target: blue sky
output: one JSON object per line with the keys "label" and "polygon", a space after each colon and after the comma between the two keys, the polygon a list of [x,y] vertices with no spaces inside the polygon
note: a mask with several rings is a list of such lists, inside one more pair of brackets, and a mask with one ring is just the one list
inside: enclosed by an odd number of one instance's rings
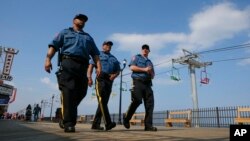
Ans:
{"label": "blue sky", "polygon": [[[182,109],[193,108],[190,79],[187,65],[174,64],[179,70],[181,81],[177,82],[170,79],[171,71],[171,59],[180,57],[184,55],[182,49],[188,50],[192,52],[200,52],[250,43],[250,2],[247,0],[233,0],[229,1],[223,0],[134,0],[97,0],[93,1],[87,0],[55,0],[51,1],[47,0],[40,1],[36,0],[27,0],[23,1],[15,0],[2,0],[0,7],[0,45],[6,47],[11,47],[19,50],[19,53],[15,56],[11,72],[13,79],[11,82],[6,81],[4,82],[13,85],[17,88],[17,96],[15,102],[9,105],[9,112],[16,112],[25,108],[29,104],[39,103],[43,100],[51,101],[52,94],[56,95],[53,111],[60,105],[58,98],[60,93],[57,88],[56,78],[54,74],[56,70],[56,57],[53,58],[53,70],[51,74],[44,72],[44,62],[47,51],[47,45],[58,32],[65,28],[72,26],[72,18],[79,13],[85,13],[89,18],[84,30],[92,36],[100,50],[103,41],[108,39],[113,41],[112,53],[116,56],[119,61],[127,59],[129,63],[132,56],[139,53],[142,44],[148,44],[151,50],[149,58],[154,62],[157,75],[153,81],[153,88],[155,96],[155,111],[162,111],[174,109]],[[212,61],[213,65],[207,67],[207,71],[211,82],[207,85],[200,85],[200,69],[196,69],[197,86],[198,96],[198,104],[200,108],[210,107],[237,106],[237,105],[244,106],[250,104],[249,84],[250,73],[250,59],[244,59],[225,61],[219,61],[244,57],[250,58],[250,48],[245,48],[225,51],[200,54],[198,60],[204,62]],[[97,106],[97,100],[92,97],[92,88],[89,88],[87,95],[80,105],[78,111],[79,114],[94,114]],[[109,101],[110,113],[118,113],[119,109],[119,88],[120,76],[114,83],[112,96]],[[130,103],[130,95],[129,91],[123,91],[122,98],[122,112],[125,112]],[[130,71],[127,66],[122,74],[128,74],[123,77],[124,85],[124,89],[129,89],[131,81]],[[44,114],[48,116],[50,111],[49,106],[45,108]],[[137,112],[144,111],[143,104],[138,108]]]}

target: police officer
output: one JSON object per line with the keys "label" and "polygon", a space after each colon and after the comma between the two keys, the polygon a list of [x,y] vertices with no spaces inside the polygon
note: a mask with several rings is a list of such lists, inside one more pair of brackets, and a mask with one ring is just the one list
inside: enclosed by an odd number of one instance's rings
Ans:
{"label": "police officer", "polygon": [[[112,89],[113,82],[115,78],[119,75],[120,71],[120,65],[118,61],[115,56],[114,56],[110,53],[112,45],[113,45],[112,41],[104,41],[102,48],[103,51],[100,52],[100,57],[102,68],[102,69],[101,73],[99,77],[96,77],[96,93],[98,101],[98,107],[96,111],[95,117],[92,125],[92,129],[99,130],[104,130],[104,128],[100,126],[102,117],[103,117],[105,125],[105,130],[110,130],[116,126],[116,123],[111,121],[110,115],[108,107],[108,103]],[[95,65],[91,60],[88,71],[89,86],[91,86],[93,82],[91,77],[92,75],[93,69]]]}
{"label": "police officer", "polygon": [[145,117],[144,126],[145,124],[145,131],[157,131],[157,128],[152,126],[154,103],[154,97],[152,87],[151,89],[152,83],[152,78],[153,80],[155,74],[152,62],[148,59],[148,55],[150,51],[149,46],[145,43],[142,47],[141,54],[139,54],[133,57],[129,65],[131,70],[132,70],[132,74],[131,76],[133,80],[133,85],[131,91],[131,97],[132,101],[127,111],[124,116],[123,123],[125,128],[129,129],[130,127],[129,121],[135,112],[138,107],[142,102],[142,100],[144,101],[145,111],[146,112]]}
{"label": "police officer", "polygon": [[62,113],[64,132],[75,132],[75,128],[77,116],[77,108],[81,101],[86,95],[88,86],[87,70],[89,63],[89,55],[91,55],[97,65],[97,75],[100,75],[101,67],[99,57],[99,51],[92,37],[87,33],[83,31],[83,28],[88,19],[87,15],[79,14],[74,17],[73,22],[73,27],[68,28],[61,31],[52,41],[49,45],[47,56],[45,62],[45,69],[49,74],[52,69],[52,65],[51,60],[54,55],[57,51],[61,50],[60,55],[61,64],[59,72],[57,72],[57,76],[59,87],[62,93],[61,97],[62,101]]}

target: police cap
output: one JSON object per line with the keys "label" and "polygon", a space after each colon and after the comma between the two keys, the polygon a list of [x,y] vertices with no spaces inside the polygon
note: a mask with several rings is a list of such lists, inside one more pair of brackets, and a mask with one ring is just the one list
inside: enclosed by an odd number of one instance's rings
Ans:
{"label": "police cap", "polygon": [[143,46],[142,44],[142,49],[146,49],[150,51],[149,45],[145,44]]}
{"label": "police cap", "polygon": [[104,40],[103,45],[108,45],[112,46],[113,44],[113,42],[111,41],[105,41]]}
{"label": "police cap", "polygon": [[74,19],[78,19],[83,20],[86,22],[88,21],[88,17],[86,15],[82,14],[77,14],[74,18]]}

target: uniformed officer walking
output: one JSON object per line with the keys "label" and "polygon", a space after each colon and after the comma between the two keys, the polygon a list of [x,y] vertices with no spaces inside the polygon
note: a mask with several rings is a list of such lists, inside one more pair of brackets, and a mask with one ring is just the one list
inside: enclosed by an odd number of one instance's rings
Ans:
{"label": "uniformed officer walking", "polygon": [[157,127],[153,127],[153,121],[152,123],[153,117],[154,101],[154,97],[152,87],[151,89],[152,83],[152,79],[153,79],[155,75],[153,65],[149,58],[148,57],[150,50],[149,46],[145,43],[142,47],[141,54],[139,54],[133,57],[129,65],[131,70],[132,70],[132,74],[131,76],[133,80],[133,85],[131,91],[131,97],[132,101],[125,115],[124,116],[123,123],[125,128],[129,129],[130,125],[129,121],[135,112],[138,107],[142,102],[142,100],[144,101],[145,111],[145,118],[144,123],[145,127],[145,131],[157,131]]}
{"label": "uniformed officer walking", "polygon": [[[120,71],[120,64],[116,58],[117,57],[113,56],[110,52],[113,44],[111,41],[104,41],[102,48],[104,50],[100,52],[100,57],[102,68],[101,74],[100,75],[96,77],[96,93],[98,101],[98,105],[92,126],[92,129],[99,130],[104,130],[104,128],[100,126],[102,117],[103,117],[105,125],[105,130],[110,130],[116,126],[116,123],[111,121],[110,115],[108,107],[108,103],[112,89],[113,82],[115,78],[119,75]],[[95,63],[92,61],[90,61],[88,72],[89,86],[91,86],[93,82],[92,79],[92,74]]]}
{"label": "uniformed officer walking", "polygon": [[88,19],[87,15],[79,14],[74,17],[73,22],[73,27],[68,28],[61,31],[52,41],[49,45],[47,56],[45,62],[45,70],[50,73],[52,66],[51,60],[55,53],[55,52],[60,51],[60,57],[59,55],[60,65],[60,70],[56,73],[58,81],[59,87],[62,93],[61,97],[62,101],[62,112],[64,132],[75,132],[75,128],[77,116],[77,108],[81,101],[86,95],[88,86],[87,70],[89,63],[89,55],[91,55],[97,65],[97,76],[99,76],[101,69],[100,61],[99,56],[99,51],[92,37],[87,33],[83,31],[83,28]]}

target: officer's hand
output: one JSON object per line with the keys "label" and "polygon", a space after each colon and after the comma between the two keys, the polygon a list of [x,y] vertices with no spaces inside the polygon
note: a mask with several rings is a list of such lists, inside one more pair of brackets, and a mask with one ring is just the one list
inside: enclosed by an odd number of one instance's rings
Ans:
{"label": "officer's hand", "polygon": [[49,73],[50,73],[50,72],[52,69],[52,65],[50,60],[46,59],[45,64],[45,71]]}
{"label": "officer's hand", "polygon": [[152,70],[152,68],[153,67],[149,66],[145,68],[145,71],[149,74],[151,74]]}
{"label": "officer's hand", "polygon": [[109,78],[112,82],[116,77],[116,74],[111,74]]}
{"label": "officer's hand", "polygon": [[152,70],[150,74],[152,80],[153,79],[154,79],[155,74],[154,73]]}
{"label": "officer's hand", "polygon": [[101,73],[101,68],[100,67],[98,68],[97,66],[96,70],[96,74],[98,78],[99,77]]}
{"label": "officer's hand", "polygon": [[88,85],[90,88],[93,84],[92,78],[90,77],[88,77]]}

